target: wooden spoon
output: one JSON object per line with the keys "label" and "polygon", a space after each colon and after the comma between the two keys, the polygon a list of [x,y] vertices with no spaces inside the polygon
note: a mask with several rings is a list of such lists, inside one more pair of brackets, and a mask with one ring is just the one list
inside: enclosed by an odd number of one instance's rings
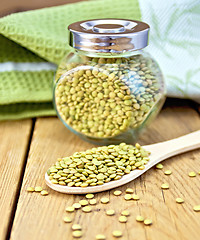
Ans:
{"label": "wooden spoon", "polygon": [[163,160],[181,153],[195,149],[200,148],[200,130],[195,132],[194,132],[178,138],[163,142],[145,146],[142,147],[151,152],[150,158],[149,162],[145,166],[145,170],[134,170],[130,173],[125,175],[119,180],[112,181],[101,185],[94,186],[82,188],[83,187],[72,187],[64,186],[56,184],[52,184],[46,172],[45,176],[46,184],[51,188],[56,191],[69,194],[82,194],[99,192],[107,190],[118,187],[127,183],[135,179],[144,173],[149,169]]}

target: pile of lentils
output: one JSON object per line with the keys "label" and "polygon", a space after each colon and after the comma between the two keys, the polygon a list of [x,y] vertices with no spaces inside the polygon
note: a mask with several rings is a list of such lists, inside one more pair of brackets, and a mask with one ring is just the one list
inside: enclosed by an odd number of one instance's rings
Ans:
{"label": "pile of lentils", "polygon": [[142,148],[137,142],[135,146],[122,143],[118,145],[112,145],[94,148],[87,150],[83,152],[76,152],[71,156],[63,158],[59,158],[53,166],[48,169],[47,173],[50,180],[53,184],[66,185],[70,187],[83,187],[101,185],[108,182],[121,179],[123,175],[128,174],[132,171],[136,169],[144,170],[145,166],[149,160],[149,152]]}
{"label": "pile of lentils", "polygon": [[56,75],[57,83],[55,90],[55,100],[57,111],[64,122],[78,132],[90,137],[103,138],[113,137],[126,132],[131,129],[139,128],[146,119],[152,109],[162,96],[163,88],[161,82],[161,77],[158,72],[156,63],[151,58],[140,55],[136,55],[128,58],[89,58],[82,64],[70,63],[72,64],[63,63],[59,68]]}

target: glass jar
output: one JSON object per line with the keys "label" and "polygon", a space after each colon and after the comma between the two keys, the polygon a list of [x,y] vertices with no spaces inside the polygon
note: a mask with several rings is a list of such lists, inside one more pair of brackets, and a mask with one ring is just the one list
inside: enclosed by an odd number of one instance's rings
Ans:
{"label": "glass jar", "polygon": [[134,143],[142,131],[158,113],[164,103],[165,97],[165,90],[163,77],[160,69],[158,65],[152,57],[141,49],[147,46],[149,26],[145,23],[137,21],[118,19],[101,19],[76,22],[69,26],[72,51],[63,59],[58,68],[55,79],[54,90],[54,103],[57,114],[66,127],[85,140],[98,144],[117,144],[121,142]]}

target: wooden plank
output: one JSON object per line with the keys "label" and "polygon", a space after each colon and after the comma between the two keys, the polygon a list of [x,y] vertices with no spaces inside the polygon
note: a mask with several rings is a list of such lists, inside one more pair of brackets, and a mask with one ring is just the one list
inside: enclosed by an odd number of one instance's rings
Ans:
{"label": "wooden plank", "polygon": [[[96,194],[95,197],[98,201],[103,196],[108,196],[110,199],[110,203],[104,205],[99,203],[93,207],[92,213],[82,213],[80,209],[70,215],[65,212],[65,207],[84,198],[84,196],[76,195],[67,195],[55,192],[45,186],[44,175],[49,166],[55,162],[56,158],[70,155],[76,151],[83,150],[94,146],[81,140],[65,128],[57,118],[42,118],[37,120],[34,133],[22,188],[11,235],[11,240],[54,239],[65,239],[72,240],[71,224],[67,224],[62,221],[63,216],[69,215],[73,218],[73,222],[81,224],[83,228],[83,235],[82,240],[90,240],[95,239],[95,235],[99,233],[105,234],[109,240],[114,239],[111,234],[114,229],[123,230],[123,240],[147,239],[160,240],[167,240],[171,239],[182,240],[198,239],[200,232],[200,214],[192,210],[193,205],[199,204],[200,194],[199,187],[200,175],[192,179],[188,177],[188,171],[200,171],[200,151],[195,151],[177,156],[164,162],[164,169],[171,169],[174,173],[170,176],[165,176],[162,170],[152,169],[136,180],[120,188],[123,192],[122,196],[117,197],[113,195],[113,190]],[[141,139],[140,143],[147,144],[167,140],[199,129],[200,125],[200,120],[198,115],[194,110],[184,107],[166,108],[161,113]],[[43,197],[37,193],[27,193],[25,189],[29,186],[37,186],[37,184],[49,190],[49,196]],[[132,187],[136,193],[140,195],[140,201],[125,201],[123,197],[126,187]],[[135,221],[135,216],[141,214],[154,220],[152,226],[146,226]],[[128,209],[131,213],[127,223],[123,224],[118,222],[118,217],[123,209]],[[115,216],[109,217],[105,215],[105,209],[115,209],[117,213]],[[169,190],[162,191],[160,187],[163,182],[168,182],[170,186]],[[178,205],[175,201],[175,197],[183,197],[185,201],[184,205]]]}
{"label": "wooden plank", "polygon": [[17,0],[8,0],[10,1],[5,0],[1,0],[0,16],[3,16],[12,13],[22,11],[24,11],[48,7],[56,6],[66,4],[73,3],[81,1],[82,0],[47,0],[43,1],[37,0],[33,1]]}
{"label": "wooden plank", "polygon": [[15,210],[17,198],[19,193],[19,189],[21,185],[21,178],[23,173],[26,153],[30,135],[32,124],[32,120],[24,120],[20,121],[12,121],[0,122],[0,217],[1,221],[0,228],[0,239],[5,239],[8,231],[12,222],[13,215]]}

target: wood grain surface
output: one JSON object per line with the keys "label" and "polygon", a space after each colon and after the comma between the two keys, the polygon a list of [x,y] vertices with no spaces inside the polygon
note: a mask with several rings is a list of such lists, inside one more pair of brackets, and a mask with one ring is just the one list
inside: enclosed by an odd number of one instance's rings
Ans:
{"label": "wood grain surface", "polygon": [[[117,197],[113,195],[113,190],[95,194],[98,204],[92,207],[93,211],[90,213],[83,213],[80,209],[72,213],[66,213],[65,208],[86,197],[79,195],[69,195],[55,192],[47,187],[44,180],[44,175],[46,171],[56,160],[56,158],[70,155],[76,151],[83,150],[93,147],[93,145],[83,141],[66,129],[58,119],[54,118],[42,118],[37,119],[32,140],[24,177],[10,239],[17,240],[31,240],[50,239],[69,240],[74,239],[72,236],[71,224],[63,223],[63,216],[71,216],[74,223],[80,223],[83,229],[83,235],[82,240],[91,240],[95,239],[96,234],[104,233],[108,240],[113,240],[112,233],[113,230],[121,230],[123,234],[122,240],[142,240],[146,239],[151,240],[198,240],[200,233],[200,212],[193,212],[193,205],[200,205],[200,175],[194,178],[188,177],[188,172],[193,171],[200,171],[200,150],[193,151],[174,157],[163,162],[164,166],[164,170],[152,169],[137,179],[122,187],[118,187],[124,192],[121,196]],[[165,108],[139,141],[142,144],[148,144],[166,140],[180,136],[199,129],[200,127],[200,119],[198,114],[195,110],[185,107]],[[131,187],[140,197],[140,201],[125,201],[123,197],[127,187]],[[49,195],[44,197],[37,193],[27,193],[25,189],[29,186],[41,186],[49,191]],[[146,218],[150,218],[154,221],[152,226],[145,226],[141,223],[135,222],[135,216],[141,214]],[[131,212],[127,223],[119,223],[118,219],[121,211],[127,209]],[[101,196],[106,196],[110,198],[110,203],[106,204],[99,203]],[[106,209],[113,209],[117,212],[115,216],[105,216]],[[170,190],[161,190],[161,183],[169,183]],[[181,197],[186,201],[181,205],[176,203],[174,199]],[[164,175],[164,171],[168,169],[172,170],[172,175],[168,176]]]}
{"label": "wood grain surface", "polygon": [[24,166],[26,159],[26,154],[29,141],[30,131],[31,133],[32,120],[26,120],[22,121],[1,122],[0,125],[0,217],[1,221],[0,228],[0,239],[5,239],[8,232],[12,223],[12,220],[15,208],[19,190],[21,186],[21,179],[23,174]]}
{"label": "wood grain surface", "polygon": [[47,0],[43,1],[39,0],[30,1],[20,0],[1,0],[0,9],[0,17],[13,13],[18,12],[37,9],[48,7],[56,6],[61,5],[78,2],[84,0]]}

